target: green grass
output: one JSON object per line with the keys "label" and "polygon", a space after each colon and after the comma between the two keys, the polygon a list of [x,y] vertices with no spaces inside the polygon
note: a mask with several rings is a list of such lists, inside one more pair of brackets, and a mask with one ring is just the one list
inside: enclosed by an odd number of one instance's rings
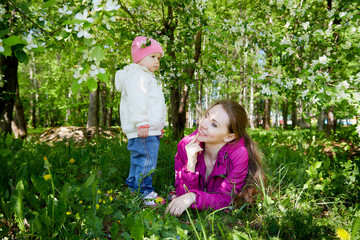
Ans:
{"label": "green grass", "polygon": [[[331,150],[331,154],[325,154],[324,150],[330,141],[322,135],[299,130],[293,131],[273,131],[253,130],[249,133],[263,152],[269,183],[262,191],[266,193],[264,199],[260,199],[252,206],[245,205],[234,210],[206,211],[200,212],[190,210],[178,218],[165,214],[166,205],[154,208],[145,208],[139,198],[130,194],[125,184],[129,168],[129,154],[126,143],[120,138],[105,139],[100,137],[80,145],[73,142],[58,142],[51,145],[30,140],[0,141],[1,166],[0,171],[0,221],[0,237],[36,239],[111,239],[167,239],[336,239],[337,229],[343,229],[354,234],[353,239],[360,239],[356,234],[360,219],[358,192],[359,194],[359,155],[349,155],[349,144],[343,144]],[[165,197],[173,189],[174,179],[174,156],[176,152],[177,141],[171,140],[171,132],[167,131],[161,141],[157,168],[153,177],[153,182],[156,192]],[[359,144],[359,138],[352,137],[352,144]],[[46,181],[43,176],[51,173],[52,178]],[[337,142],[345,135],[340,132]],[[184,134],[188,134],[193,130],[187,129]],[[71,164],[70,159],[76,160]]]}

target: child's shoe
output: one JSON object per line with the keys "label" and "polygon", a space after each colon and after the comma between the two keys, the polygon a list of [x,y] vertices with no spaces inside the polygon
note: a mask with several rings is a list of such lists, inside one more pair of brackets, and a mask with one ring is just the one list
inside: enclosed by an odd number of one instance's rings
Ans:
{"label": "child's shoe", "polygon": [[150,193],[144,197],[144,204],[147,206],[156,206],[161,205],[166,203],[166,202],[163,198],[159,197],[157,193],[153,191],[153,192]]}

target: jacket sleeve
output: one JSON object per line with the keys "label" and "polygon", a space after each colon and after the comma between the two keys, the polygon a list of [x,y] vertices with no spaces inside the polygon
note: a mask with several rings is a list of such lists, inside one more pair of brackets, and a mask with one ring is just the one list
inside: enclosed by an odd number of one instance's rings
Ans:
{"label": "jacket sleeve", "polygon": [[137,71],[130,80],[127,81],[127,89],[129,109],[131,109],[132,113],[131,115],[130,122],[134,123],[136,127],[150,124],[149,123],[148,106],[147,99],[147,95],[151,86],[151,79],[146,73],[141,71]]}
{"label": "jacket sleeve", "polygon": [[215,191],[211,193],[198,190],[199,189],[193,189],[190,191],[196,194],[196,202],[190,207],[199,209],[199,210],[211,208],[212,209],[220,209],[231,205],[232,197],[240,192],[242,187],[245,185],[245,181],[248,171],[248,153],[245,147],[243,147],[242,151],[235,156],[231,156],[230,161],[231,159],[232,164],[229,168],[228,174],[222,178],[222,181],[216,183],[219,183]]}
{"label": "jacket sleeve", "polygon": [[184,140],[191,136],[188,136],[189,137],[185,137],[182,141],[181,140],[177,147],[178,150],[175,156],[175,188],[177,196],[180,196],[190,191],[191,190],[200,188],[199,187],[199,172],[192,172],[187,169],[187,157],[185,147],[189,140],[188,141]]}

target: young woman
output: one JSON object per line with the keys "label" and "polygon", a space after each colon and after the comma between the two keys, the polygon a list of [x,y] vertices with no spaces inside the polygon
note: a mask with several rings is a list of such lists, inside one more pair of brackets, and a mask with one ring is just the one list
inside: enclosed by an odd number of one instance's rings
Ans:
{"label": "young woman", "polygon": [[256,192],[257,186],[265,177],[262,167],[262,161],[254,143],[246,132],[246,127],[248,123],[247,115],[243,107],[234,101],[230,100],[222,100],[217,102],[207,111],[205,115],[200,121],[198,129],[190,135],[183,138],[178,145],[178,151],[175,157],[175,188],[177,197],[173,199],[167,207],[166,211],[175,216],[179,216],[189,207],[201,210],[208,209],[220,209],[228,206],[236,199],[241,199],[245,201],[251,201],[253,196]]}

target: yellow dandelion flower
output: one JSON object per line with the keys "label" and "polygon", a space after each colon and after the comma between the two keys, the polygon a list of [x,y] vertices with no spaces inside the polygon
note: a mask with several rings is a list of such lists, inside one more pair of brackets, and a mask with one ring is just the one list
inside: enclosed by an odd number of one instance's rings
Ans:
{"label": "yellow dandelion flower", "polygon": [[163,198],[159,197],[155,199],[155,202],[159,204],[163,202],[165,200]]}
{"label": "yellow dandelion flower", "polygon": [[103,201],[104,205],[106,202],[104,199]]}
{"label": "yellow dandelion flower", "polygon": [[81,204],[84,202],[81,200],[78,202]]}
{"label": "yellow dandelion flower", "polygon": [[96,204],[96,209],[99,209],[100,205],[98,204]]}
{"label": "yellow dandelion flower", "polygon": [[73,158],[72,158],[68,161],[72,164],[75,163],[75,159]]}
{"label": "yellow dandelion flower", "polygon": [[47,174],[42,177],[47,181],[50,179],[51,179],[51,175],[49,174]]}
{"label": "yellow dandelion flower", "polygon": [[97,191],[100,195],[101,191],[100,190]]}
{"label": "yellow dandelion flower", "polygon": [[48,161],[47,157],[45,155],[44,157],[44,161]]}
{"label": "yellow dandelion flower", "polygon": [[111,195],[109,198],[110,201],[113,201],[113,197]]}
{"label": "yellow dandelion flower", "polygon": [[107,193],[110,194],[114,191],[112,190],[108,190]]}
{"label": "yellow dandelion flower", "polygon": [[71,215],[71,213],[72,212],[68,211],[67,210],[66,215]]}
{"label": "yellow dandelion flower", "polygon": [[116,221],[119,223],[120,223],[120,220]]}
{"label": "yellow dandelion flower", "polygon": [[103,202],[102,201],[102,199],[99,199],[99,203]]}
{"label": "yellow dandelion flower", "polygon": [[340,237],[340,240],[350,240],[350,238],[351,238],[349,233],[346,230],[339,228],[337,229],[336,230],[336,235],[339,239]]}

